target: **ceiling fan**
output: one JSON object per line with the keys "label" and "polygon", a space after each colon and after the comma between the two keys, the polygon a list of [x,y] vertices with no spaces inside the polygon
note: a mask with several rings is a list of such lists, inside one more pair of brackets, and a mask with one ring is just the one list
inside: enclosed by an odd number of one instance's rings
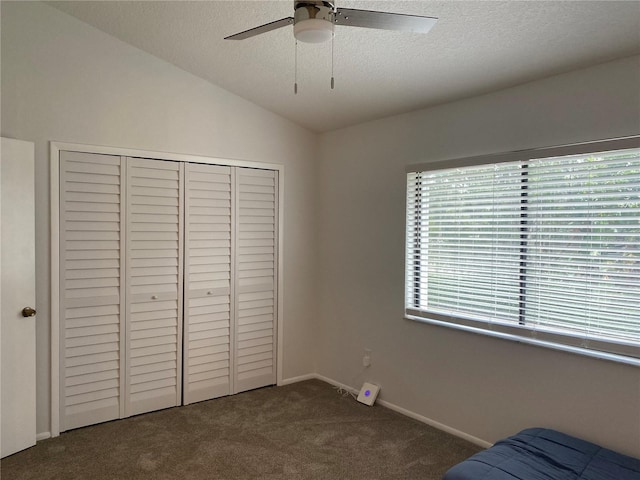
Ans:
{"label": "ceiling fan", "polygon": [[[335,25],[423,33],[428,33],[437,21],[437,18],[431,17],[345,8],[336,8],[334,1],[322,0],[294,0],[294,16],[281,19],[226,37],[225,40],[242,40],[293,24],[294,28],[294,37],[298,41],[309,43],[320,43],[329,40],[333,40]],[[332,48],[332,65],[331,88],[334,89],[333,64],[333,46]],[[294,83],[294,93],[297,93],[297,79]],[[296,43],[296,78],[297,76],[297,42]]]}
{"label": "ceiling fan", "polygon": [[226,37],[229,40],[242,40],[289,25],[294,24],[294,37],[300,41],[310,43],[320,43],[333,38],[334,25],[426,33],[437,23],[437,18],[412,15],[343,8],[336,8],[333,1],[321,0],[294,0],[294,16],[281,19]]}

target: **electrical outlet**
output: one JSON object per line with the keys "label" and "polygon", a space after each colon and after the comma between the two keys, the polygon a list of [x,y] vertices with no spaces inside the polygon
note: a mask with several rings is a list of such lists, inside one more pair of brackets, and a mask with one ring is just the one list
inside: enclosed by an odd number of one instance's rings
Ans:
{"label": "electrical outlet", "polygon": [[367,367],[371,366],[372,360],[372,350],[370,349],[365,349],[363,358],[362,362],[364,367]]}

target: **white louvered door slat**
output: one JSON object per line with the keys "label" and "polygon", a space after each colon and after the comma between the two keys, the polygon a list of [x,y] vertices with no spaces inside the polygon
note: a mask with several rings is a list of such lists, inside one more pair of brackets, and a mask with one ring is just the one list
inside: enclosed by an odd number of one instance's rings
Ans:
{"label": "white louvered door slat", "polygon": [[124,393],[120,383],[125,365],[121,353],[124,338],[124,304],[121,292],[124,276],[122,248],[123,213],[121,207],[122,177],[122,157],[61,151],[60,160],[60,293],[60,316],[61,320],[60,355],[61,431],[119,418],[123,415]]}
{"label": "white louvered door slat", "polygon": [[232,169],[228,167],[196,164],[186,164],[185,171],[185,304],[183,397],[186,404],[230,394],[232,365],[230,348],[232,335],[232,293],[231,289],[232,251],[231,231],[232,221]]}
{"label": "white louvered door slat", "polygon": [[277,172],[245,168],[236,168],[236,177],[237,212],[236,221],[235,305],[235,318],[234,393],[240,392],[276,383],[276,362],[277,276],[276,278],[277,256],[278,193]]}
{"label": "white louvered door slat", "polygon": [[131,158],[127,158],[127,334],[126,416],[178,405],[181,401],[182,336],[182,200],[183,164],[176,162]]}

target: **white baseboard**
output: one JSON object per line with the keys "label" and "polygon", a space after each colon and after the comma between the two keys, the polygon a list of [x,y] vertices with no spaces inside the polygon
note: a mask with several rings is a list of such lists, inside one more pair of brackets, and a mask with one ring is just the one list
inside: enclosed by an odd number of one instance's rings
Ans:
{"label": "white baseboard", "polygon": [[[481,439],[456,429],[419,414],[384,400],[379,400],[376,402],[385,407],[440,430],[458,437],[484,448],[492,447],[492,443]],[[282,386],[313,379],[317,379],[343,389],[352,393],[356,394],[360,391],[358,389],[322,375],[312,373],[284,379],[278,384]],[[44,440],[51,437],[50,432],[41,432],[36,435],[36,441]]]}
{"label": "white baseboard", "polygon": [[[458,437],[484,448],[492,447],[492,443],[476,437],[456,429],[414,412],[387,401],[383,400],[379,400],[376,402],[385,407],[440,430]],[[293,383],[314,378],[325,382],[355,394],[359,393],[358,389],[318,374],[311,374],[290,379],[289,383]]]}
{"label": "white baseboard", "polygon": [[404,415],[426,424],[440,430],[458,437],[482,447],[487,448],[491,447],[494,444],[491,443],[456,429],[406,409],[384,400],[377,400],[379,404]]}
{"label": "white baseboard", "polygon": [[330,384],[334,386],[350,392],[351,393],[358,394],[359,390],[355,388],[342,383],[336,381],[330,378],[317,374],[315,374],[314,378],[325,382]]}
{"label": "white baseboard", "polygon": [[301,376],[291,377],[286,379],[282,379],[278,385],[281,386],[287,385],[304,381],[317,378],[317,375],[313,374],[306,374]]}

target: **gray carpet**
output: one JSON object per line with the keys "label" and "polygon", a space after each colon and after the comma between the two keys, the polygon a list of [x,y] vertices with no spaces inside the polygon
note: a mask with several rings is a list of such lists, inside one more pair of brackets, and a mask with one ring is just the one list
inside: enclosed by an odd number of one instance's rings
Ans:
{"label": "gray carpet", "polygon": [[57,438],[41,441],[36,446],[2,460],[0,467],[3,480],[89,479],[94,480],[121,479],[265,479],[269,480],[300,479],[342,479],[346,480],[403,479],[439,479],[448,468],[478,451],[479,447],[379,406],[368,407],[358,403],[350,396],[342,396],[330,385],[315,379],[281,387],[270,387],[183,407],[179,407],[66,432]]}

